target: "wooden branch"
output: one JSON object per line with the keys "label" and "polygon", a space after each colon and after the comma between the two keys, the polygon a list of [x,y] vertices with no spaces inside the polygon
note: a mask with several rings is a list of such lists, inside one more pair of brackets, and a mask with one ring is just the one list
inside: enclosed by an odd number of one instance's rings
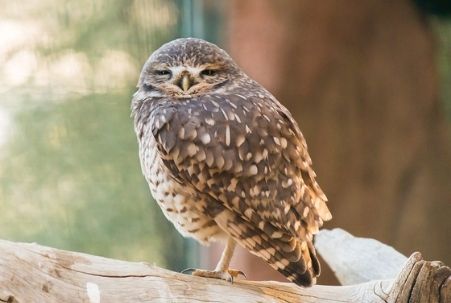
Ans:
{"label": "wooden branch", "polygon": [[[365,283],[342,286],[324,286],[318,285],[311,288],[302,288],[290,283],[271,282],[237,281],[233,285],[224,281],[194,277],[173,272],[144,263],[130,262],[104,258],[80,253],[65,251],[33,244],[17,243],[0,240],[0,302],[88,302],[92,303],[109,302],[297,302],[450,302],[450,269],[439,262],[425,262],[419,253],[415,253],[400,267],[401,255],[395,253],[395,257],[385,254],[386,246],[373,240],[355,238],[341,230],[321,231],[317,239],[317,247],[344,282],[356,281]],[[376,271],[377,274],[356,274],[363,271]],[[390,270],[381,267],[396,267],[390,271],[395,276],[389,276]],[[346,241],[337,242],[339,238],[347,236]],[[329,243],[335,243],[332,248]],[[389,278],[384,280],[377,277]]]}
{"label": "wooden branch", "polygon": [[349,285],[366,282],[373,280],[394,279],[402,269],[408,258],[401,254],[391,247],[373,239],[355,237],[341,229],[337,228],[330,231],[322,231],[318,233],[315,239],[315,246],[321,255],[333,270],[339,281],[343,285]]}

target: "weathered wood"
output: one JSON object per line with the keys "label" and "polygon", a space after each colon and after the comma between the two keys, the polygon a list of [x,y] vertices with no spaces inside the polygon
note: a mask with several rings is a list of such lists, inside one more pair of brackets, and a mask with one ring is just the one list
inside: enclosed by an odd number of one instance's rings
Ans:
{"label": "weathered wood", "polygon": [[[246,281],[242,280],[232,284],[222,281],[190,276],[169,271],[146,263],[128,262],[51,248],[34,244],[17,243],[0,240],[0,302],[201,302],[373,302],[450,302],[450,269],[439,262],[425,262],[419,253],[415,253],[408,259],[397,278],[373,280],[365,283],[343,286],[315,286],[311,288],[300,288],[291,283]],[[326,256],[324,247],[328,247],[326,243],[342,236],[348,237],[347,241],[337,242],[333,248],[340,254],[346,245],[350,258],[345,259],[325,257],[332,266],[341,262],[346,264],[334,268],[347,282],[345,270],[355,277],[355,270],[366,270],[365,263],[370,271],[375,269],[373,263],[381,267],[395,263],[389,261],[390,254],[375,254],[379,258],[387,258],[386,263],[374,259],[353,258],[360,254],[373,258],[368,250],[379,251],[387,248],[376,241],[373,245],[365,246],[366,239],[354,238],[343,231],[321,231],[318,238],[319,250]],[[363,275],[359,278],[362,282],[373,276]],[[385,275],[388,271],[379,271]],[[355,245],[355,240],[362,245]]]}
{"label": "weathered wood", "polygon": [[348,285],[367,282],[373,280],[393,279],[402,270],[407,258],[391,247],[373,239],[355,237],[341,229],[337,228],[330,231],[318,233],[315,239],[315,246],[321,255],[333,270],[339,281],[343,285]]}

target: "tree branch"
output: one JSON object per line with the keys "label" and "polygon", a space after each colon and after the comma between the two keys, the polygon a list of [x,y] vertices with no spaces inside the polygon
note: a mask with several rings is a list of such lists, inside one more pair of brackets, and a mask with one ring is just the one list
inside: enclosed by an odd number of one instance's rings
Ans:
{"label": "tree branch", "polygon": [[450,298],[450,269],[439,262],[429,262],[422,260],[421,254],[415,253],[401,266],[400,262],[404,257],[389,247],[374,240],[355,238],[341,230],[321,231],[317,239],[318,249],[335,271],[342,281],[348,284],[356,280],[359,284],[340,286],[323,286],[319,285],[309,288],[301,288],[291,283],[283,283],[270,281],[260,282],[241,280],[231,284],[224,281],[195,277],[169,271],[146,263],[130,262],[110,259],[79,253],[60,250],[34,244],[17,243],[0,240],[0,302],[88,302],[92,303],[107,302],[298,302],[448,302]]}
{"label": "tree branch", "polygon": [[366,282],[373,280],[393,279],[400,272],[407,260],[406,257],[391,247],[373,239],[355,237],[341,229],[337,228],[330,231],[321,231],[315,238],[315,246],[321,255],[333,270],[339,281],[343,285],[348,285]]}

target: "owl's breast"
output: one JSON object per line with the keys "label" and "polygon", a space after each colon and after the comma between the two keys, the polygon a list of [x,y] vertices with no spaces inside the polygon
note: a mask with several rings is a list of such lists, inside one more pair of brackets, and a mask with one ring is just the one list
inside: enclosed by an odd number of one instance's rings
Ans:
{"label": "owl's breast", "polygon": [[149,134],[144,140],[140,140],[140,155],[142,171],[148,183],[153,197],[160,207],[167,219],[171,221],[179,232],[184,236],[189,236],[194,238],[204,244],[218,239],[223,237],[223,232],[212,218],[203,211],[206,207],[207,201],[198,194],[188,185],[183,185],[174,180],[161,158],[157,148],[156,142],[152,134]]}

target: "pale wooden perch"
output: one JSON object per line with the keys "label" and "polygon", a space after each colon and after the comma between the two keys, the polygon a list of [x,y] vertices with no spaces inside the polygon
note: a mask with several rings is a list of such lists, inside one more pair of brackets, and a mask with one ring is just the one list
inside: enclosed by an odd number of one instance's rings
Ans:
{"label": "pale wooden perch", "polygon": [[391,248],[374,240],[354,237],[343,230],[336,229],[331,231],[324,230],[319,233],[316,243],[318,250],[333,269],[342,284],[354,284],[343,286],[315,286],[307,289],[298,287],[290,283],[270,282],[238,281],[232,285],[224,281],[195,277],[173,272],[144,263],[128,262],[110,259],[79,253],[59,250],[34,244],[16,243],[0,240],[0,302],[22,303],[28,302],[157,302],[360,302],[451,302],[450,279],[450,269],[439,262],[423,261],[420,253],[415,253],[408,259]]}

